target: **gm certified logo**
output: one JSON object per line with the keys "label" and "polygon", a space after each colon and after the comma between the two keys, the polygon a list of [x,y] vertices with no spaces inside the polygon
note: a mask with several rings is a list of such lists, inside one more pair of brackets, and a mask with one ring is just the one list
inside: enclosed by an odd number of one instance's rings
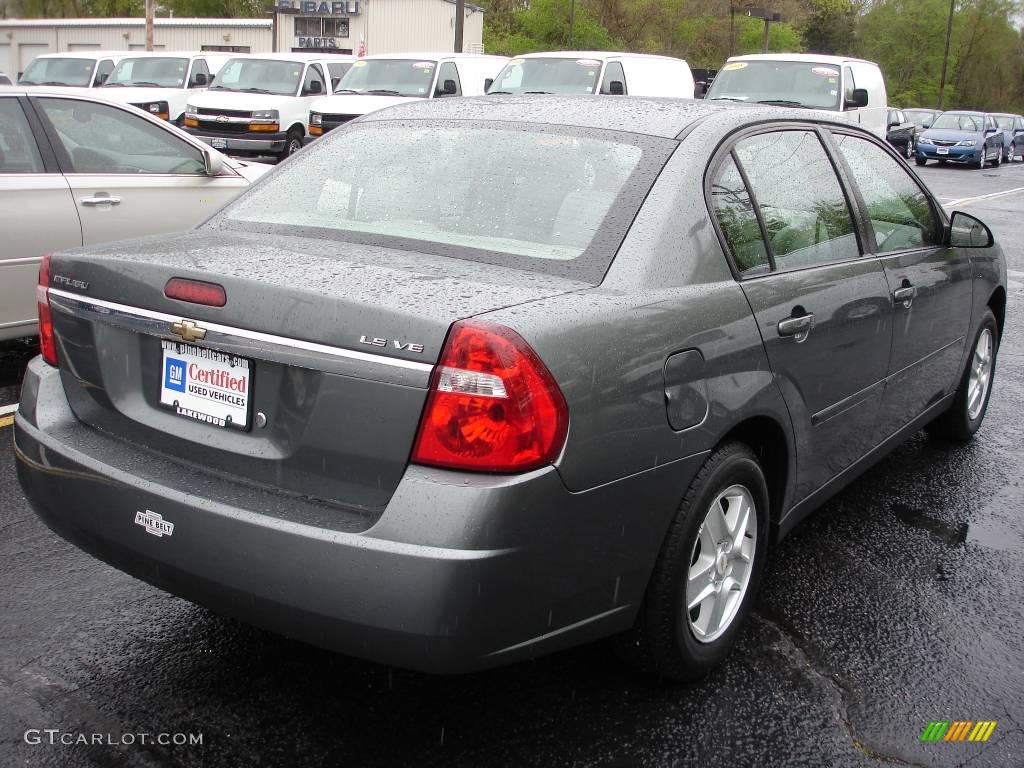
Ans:
{"label": "gm certified logo", "polygon": [[144,511],[137,511],[134,520],[135,524],[143,526],[147,532],[158,537],[169,536],[173,535],[174,524],[163,519],[159,513],[155,513],[149,510]]}

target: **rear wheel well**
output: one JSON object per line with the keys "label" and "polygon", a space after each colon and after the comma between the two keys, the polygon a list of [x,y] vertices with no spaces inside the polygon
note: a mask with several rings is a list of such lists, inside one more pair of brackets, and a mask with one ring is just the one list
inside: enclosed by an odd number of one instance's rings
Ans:
{"label": "rear wheel well", "polygon": [[1006,299],[1006,293],[1003,287],[1001,286],[996,288],[989,300],[987,305],[995,316],[1000,340],[1002,339],[1005,320]]}
{"label": "rear wheel well", "polygon": [[781,519],[788,481],[789,465],[788,443],[783,428],[772,418],[765,416],[758,416],[747,419],[734,427],[719,441],[719,446],[734,442],[741,442],[750,447],[758,458],[764,472],[771,504],[770,519],[776,523]]}

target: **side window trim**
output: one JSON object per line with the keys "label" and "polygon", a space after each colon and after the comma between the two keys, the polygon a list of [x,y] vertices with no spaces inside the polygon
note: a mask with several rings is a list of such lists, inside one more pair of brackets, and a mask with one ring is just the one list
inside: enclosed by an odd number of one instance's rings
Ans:
{"label": "side window trim", "polygon": [[[901,253],[910,253],[943,247],[939,244],[928,244],[899,251],[879,253],[876,244],[876,234],[869,215],[866,203],[861,195],[859,188],[853,180],[853,176],[845,158],[831,139],[833,134],[846,135],[865,140],[877,147],[881,148],[894,158],[898,156],[887,142],[883,143],[875,137],[844,129],[839,126],[830,126],[828,144],[830,151],[834,151],[837,160],[841,165],[844,178],[844,184],[848,184],[857,199],[857,217],[865,230],[866,241],[870,246],[869,254],[886,258]],[[937,231],[941,232],[949,224],[943,210],[937,207],[932,196],[914,173],[906,173],[907,178],[918,188],[928,202]]]}
{"label": "side window trim", "polygon": [[19,103],[27,121],[44,166],[44,172],[50,174],[63,174],[59,163],[44,122],[37,114],[30,97],[18,97],[14,99]]}
{"label": "side window trim", "polygon": [[730,149],[727,157],[731,157],[744,185],[754,213],[769,262],[769,274],[774,274],[777,270],[774,252],[760,205],[754,192],[746,171],[735,151],[735,142]]}
{"label": "side window trim", "polygon": [[[859,188],[845,159],[833,139],[833,132],[828,128],[818,125],[817,132],[838,178],[853,219],[861,258],[877,256],[875,234],[868,215],[868,210]],[[838,133],[857,136],[862,135],[853,132],[839,130]],[[890,149],[890,155],[895,153]]]}

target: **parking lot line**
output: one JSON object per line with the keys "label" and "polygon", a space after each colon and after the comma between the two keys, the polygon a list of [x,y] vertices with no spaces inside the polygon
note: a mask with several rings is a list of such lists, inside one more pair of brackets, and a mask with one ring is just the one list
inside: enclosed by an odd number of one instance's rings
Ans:
{"label": "parking lot line", "polygon": [[1024,191],[1024,187],[1018,187],[1009,190],[971,197],[963,198],[943,203],[943,207],[963,206],[978,201],[991,199],[1019,192]]}
{"label": "parking lot line", "polygon": [[14,423],[14,415],[10,416],[0,417],[0,429],[5,427],[10,426]]}

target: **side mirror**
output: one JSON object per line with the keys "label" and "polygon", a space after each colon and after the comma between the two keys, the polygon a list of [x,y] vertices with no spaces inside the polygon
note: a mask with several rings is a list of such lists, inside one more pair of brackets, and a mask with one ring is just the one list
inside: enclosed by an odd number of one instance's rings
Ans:
{"label": "side mirror", "polygon": [[308,89],[304,92],[309,95],[315,95],[323,93],[323,87],[322,83],[318,80],[313,80],[309,85]]}
{"label": "side mirror", "polygon": [[101,73],[96,76],[96,82],[97,86],[101,86],[106,82],[108,78],[110,73]]}
{"label": "side mirror", "polygon": [[865,107],[869,104],[869,99],[867,90],[862,88],[854,88],[851,99],[846,99],[844,107],[847,109],[851,109]]}
{"label": "side mirror", "polygon": [[990,229],[978,219],[968,214],[956,210],[952,215],[949,230],[948,244],[952,247],[971,248],[987,248],[993,245],[994,239]]}
{"label": "side mirror", "polygon": [[195,73],[193,80],[193,87],[201,87],[207,85],[207,75],[203,73]]}
{"label": "side mirror", "polygon": [[484,93],[487,93],[493,84],[493,78],[485,78],[484,83]]}
{"label": "side mirror", "polygon": [[994,134],[998,131],[995,127],[989,127],[984,130],[985,135]]}
{"label": "side mirror", "polygon": [[224,165],[224,156],[218,152],[208,148],[203,150],[204,166],[205,175],[212,177],[218,176],[222,173]]}
{"label": "side mirror", "polygon": [[611,81],[609,84],[609,95],[624,95],[625,93],[624,83],[620,81]]}
{"label": "side mirror", "polygon": [[888,127],[891,128],[899,126],[901,124],[899,120],[894,118],[895,119],[890,119],[888,122]]}
{"label": "side mirror", "polygon": [[702,99],[706,97],[707,92],[709,88],[709,84],[706,82],[695,82],[694,97],[696,99]]}
{"label": "side mirror", "polygon": [[450,79],[442,81],[444,82],[437,90],[437,96],[449,96],[456,95],[458,89],[455,81]]}

